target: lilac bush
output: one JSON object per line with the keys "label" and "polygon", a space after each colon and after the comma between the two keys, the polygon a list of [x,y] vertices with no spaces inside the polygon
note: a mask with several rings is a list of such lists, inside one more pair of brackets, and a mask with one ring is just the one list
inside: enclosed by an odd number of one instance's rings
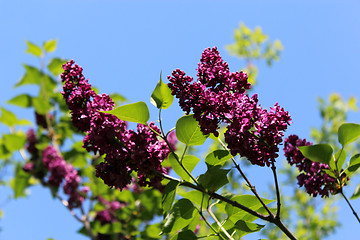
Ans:
{"label": "lilac bush", "polygon": [[[276,169],[276,160],[279,156],[279,148],[283,143],[284,134],[292,120],[290,114],[277,103],[268,109],[262,108],[257,94],[249,95],[251,85],[245,72],[230,72],[229,66],[221,57],[216,47],[205,49],[198,64],[196,81],[178,68],[168,78],[169,84],[163,83],[161,78],[151,96],[151,103],[160,110],[157,125],[151,121],[146,103],[141,102],[115,107],[115,99],[106,94],[97,94],[83,74],[83,69],[72,60],[66,62],[63,66],[61,95],[49,94],[47,100],[51,103],[59,103],[63,97],[70,113],[70,119],[65,106],[53,104],[34,107],[37,130],[31,129],[27,132],[25,148],[30,157],[19,151],[26,161],[20,174],[27,181],[34,177],[68,208],[72,215],[85,226],[79,231],[94,240],[109,239],[159,239],[163,238],[180,239],[214,238],[225,239],[240,239],[246,234],[262,230],[264,226],[253,221],[258,219],[274,225],[291,240],[297,238],[284,224],[281,213],[282,199]],[[298,183],[311,196],[328,197],[332,194],[341,193],[348,202],[342,190],[351,176],[359,167],[360,154],[352,156],[349,166],[342,168],[346,157],[344,146],[360,136],[360,126],[353,123],[339,127],[339,141],[343,148],[333,156],[333,148],[328,144],[313,145],[295,135],[290,135],[284,142],[285,155],[290,165],[295,165],[299,170]],[[253,165],[270,167],[274,178],[274,197],[276,201],[262,198],[243,171],[236,158],[245,158]],[[161,112],[172,104],[174,96],[179,99],[179,105],[186,115],[180,118],[168,133],[163,128]],[[206,171],[196,177],[192,172],[201,159],[193,155],[193,145],[202,145],[210,135],[216,146],[205,157]],[[234,181],[234,170],[239,173],[252,194],[236,194],[233,186],[229,187],[229,177]],[[66,140],[80,137],[82,141],[75,141],[69,151]],[[163,215],[163,223],[153,223],[154,217]],[[129,129],[128,121],[138,123],[135,129]],[[13,135],[7,138],[18,140],[22,135]],[[180,178],[169,176],[170,168]],[[89,203],[89,209],[84,208],[85,203]],[[358,216],[349,204],[359,222]],[[219,134],[220,130],[225,130],[224,134]],[[178,148],[175,143],[184,145]],[[57,109],[63,114],[57,115]]]}

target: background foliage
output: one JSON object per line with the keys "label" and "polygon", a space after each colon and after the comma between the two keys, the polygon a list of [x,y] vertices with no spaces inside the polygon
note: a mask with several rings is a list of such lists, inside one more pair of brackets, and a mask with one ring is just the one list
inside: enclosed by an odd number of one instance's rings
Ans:
{"label": "background foliage", "polygon": [[[164,73],[165,72],[163,68],[165,67],[163,66],[158,66],[156,70],[156,78],[154,74],[154,76],[153,81],[149,81],[151,86],[148,91],[147,96],[150,96],[151,94],[152,89],[153,89],[158,78],[160,68],[161,70],[162,68]],[[270,71],[263,67],[260,60],[259,66],[262,66],[261,70],[258,72],[260,73],[259,78],[259,87],[261,90],[261,79],[264,79],[264,82],[266,81],[267,81],[265,76],[267,76],[266,74],[268,71]],[[202,46],[198,52],[194,52],[193,62],[197,62],[198,56],[200,54],[198,54],[203,48],[208,46],[208,42],[207,45]],[[285,39],[285,42],[289,42],[287,38],[283,38],[283,37],[278,34],[271,34],[271,38],[274,37],[278,37],[283,40],[284,39]],[[325,72],[323,68],[323,66],[317,66],[317,71],[323,73]],[[309,110],[308,115],[313,116],[315,116],[315,113],[314,115],[310,115],[315,112],[315,106],[313,108]],[[288,44],[284,44],[286,48],[285,47],[285,52],[287,51],[291,51],[291,45],[289,46]],[[37,43],[41,43],[42,40],[47,38],[38,39],[36,40],[32,40],[33,38],[26,38],[31,40],[36,42]],[[305,119],[309,118],[304,116],[304,121],[301,121],[306,125],[307,123],[309,127],[309,125],[315,125],[312,123],[308,123]],[[314,98],[311,97],[311,93],[307,96],[309,96],[309,102],[315,103],[314,102]],[[237,61],[236,64],[232,64],[237,66],[235,67],[238,68],[241,66],[243,66],[246,64],[239,64]],[[227,41],[225,41],[221,44],[223,45],[227,44],[231,42],[231,40],[227,39]],[[237,26],[238,20],[233,24],[231,28],[233,28]],[[65,56],[67,57],[73,55],[68,53],[67,53],[66,54],[62,54],[60,55]],[[342,91],[342,88],[345,86],[339,86],[336,90]],[[136,97],[130,99],[134,102],[137,100],[144,100],[142,99],[136,99]],[[322,33],[325,31],[326,27],[325,25],[320,32]],[[88,68],[89,70],[87,71],[93,71],[95,72],[95,68]],[[61,45],[62,39],[60,36],[59,41],[60,47]],[[325,85],[325,92],[327,91],[328,87],[330,88],[328,84],[326,87]],[[311,37],[309,41],[312,42],[310,41],[316,42],[316,39],[311,39]],[[230,33],[232,32],[228,30],[228,33],[229,39],[231,35]],[[333,78],[337,78],[336,75],[337,73],[331,73],[334,74],[335,74],[335,76],[333,75],[332,76]],[[99,82],[97,85],[102,88],[104,88],[103,87]],[[16,79],[16,78],[21,74],[16,74],[17,76],[12,77]],[[298,57],[299,57],[300,60],[302,56],[301,52]],[[86,74],[91,78],[93,78],[91,74]],[[349,63],[348,68],[351,68],[351,64],[353,63]],[[349,77],[344,80],[354,79],[350,77]],[[276,70],[276,65],[277,63],[274,64],[275,72]],[[296,77],[290,79],[294,79],[294,82],[296,82]],[[323,98],[325,98],[327,97],[325,93],[323,96]],[[264,30],[269,29],[264,26]],[[20,50],[22,51],[26,48],[24,47]],[[122,93],[121,88],[118,92]],[[346,30],[341,30],[343,31],[347,34]],[[181,66],[181,64],[179,64],[175,67]],[[304,130],[303,132],[308,132],[308,130]],[[18,139],[20,139],[21,138],[20,133]],[[349,18],[351,18],[351,14],[350,14],[349,14]],[[316,25],[321,23],[315,23],[315,27]],[[192,68],[194,68],[194,64],[192,64]],[[169,69],[172,69],[174,67],[169,67]],[[10,99],[10,97],[9,96],[6,100]],[[40,66],[35,64],[34,64],[34,66]],[[261,23],[256,23],[259,24],[264,25]],[[191,57],[187,57],[188,60]],[[294,70],[293,72],[299,72]],[[304,78],[301,78],[301,80],[304,80]],[[345,81],[344,85],[347,85]],[[32,93],[36,93],[33,91],[32,89]],[[16,108],[12,108],[13,111]],[[12,137],[8,137],[8,139],[10,138],[14,138]],[[300,91],[302,90],[300,86]],[[140,92],[144,90],[139,90]],[[274,22],[276,19],[275,17],[275,20],[273,19]],[[264,83],[263,87],[266,84]],[[272,100],[268,101],[271,102],[272,102]],[[291,10],[290,8],[290,12],[291,14]],[[90,70],[90,69],[94,69],[94,70]],[[324,78],[328,78],[326,77],[324,76]],[[300,119],[302,118],[298,118],[296,119]],[[350,12],[351,13],[349,10],[348,13]],[[255,24],[252,25],[255,26]],[[218,45],[217,42],[216,45]],[[284,56],[287,57],[287,55]],[[291,94],[294,95],[294,93]],[[304,101],[304,99],[301,100]],[[30,116],[30,114],[27,115]],[[52,37],[54,36],[49,36]],[[72,40],[75,41],[77,40]],[[184,44],[186,45],[185,42]],[[28,61],[23,61],[26,62]],[[170,62],[172,61],[167,61]],[[19,63],[18,65],[20,66]],[[166,64],[161,64],[164,65]],[[276,98],[275,96],[274,99]],[[292,98],[287,98],[290,99]],[[318,141],[313,141],[316,142]],[[304,6],[303,8],[305,8]],[[268,19],[270,19],[269,17]],[[211,38],[210,36],[209,38]],[[335,61],[337,61],[336,59]],[[286,60],[285,62],[287,62]],[[255,63],[254,65],[256,65]],[[21,71],[23,71],[22,69]],[[167,72],[169,72],[168,70]],[[306,85],[305,83],[304,85]],[[38,101],[40,101],[39,99]],[[316,104],[312,104],[314,105]],[[308,104],[307,106],[309,106]],[[306,128],[305,126],[304,128]],[[309,129],[308,127],[307,129]],[[23,134],[22,136],[24,136]],[[60,10],[60,7],[59,8]],[[65,41],[66,43],[66,40]],[[321,51],[321,48],[320,49]],[[315,92],[315,89],[314,90]],[[264,190],[265,192],[265,189]]]}

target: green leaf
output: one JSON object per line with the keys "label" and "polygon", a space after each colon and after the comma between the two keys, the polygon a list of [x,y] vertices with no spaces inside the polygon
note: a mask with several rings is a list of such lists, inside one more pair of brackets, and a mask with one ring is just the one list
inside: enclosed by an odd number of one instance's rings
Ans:
{"label": "green leaf", "polygon": [[198,123],[194,117],[193,119],[193,115],[188,115],[184,116],[179,119],[178,120],[176,124],[176,135],[178,140],[183,143],[190,146],[191,145],[202,145],[205,141],[207,137],[203,135],[200,129],[200,127]]}
{"label": "green leaf", "polygon": [[12,152],[10,151],[6,148],[4,142],[3,144],[3,139],[0,138],[0,159],[7,159],[11,157],[12,156]]}
{"label": "green leaf", "polygon": [[200,175],[198,179],[198,182],[205,188],[209,190],[214,192],[218,190],[220,188],[228,183],[229,183],[229,181],[227,177],[227,175],[230,170],[225,169],[221,169],[221,166],[217,165],[209,168],[208,169],[205,173]]}
{"label": "green leaf", "polygon": [[342,145],[343,146],[354,141],[358,138],[360,137],[360,126],[359,124],[351,123],[345,123],[341,125],[338,130],[338,140]]}
{"label": "green leaf", "polygon": [[229,151],[225,150],[216,150],[210,153],[206,156],[205,161],[208,165],[216,166],[217,165],[223,166],[227,160],[231,159],[232,156]]}
{"label": "green leaf", "polygon": [[30,186],[29,180],[30,180],[31,175],[23,170],[22,167],[22,165],[20,163],[16,165],[15,172],[15,177],[10,181],[10,185],[13,190],[15,199],[16,198],[22,197],[26,197],[26,193],[25,191],[28,186]]}
{"label": "green leaf", "polygon": [[24,148],[26,141],[26,136],[24,133],[18,132],[19,133],[8,134],[4,134],[3,136],[5,147],[10,151],[16,151],[21,149]]}
{"label": "green leaf", "polygon": [[193,240],[197,239],[197,238],[193,231],[189,230],[185,230],[183,231],[182,231],[173,236],[170,240]]}
{"label": "green leaf", "polygon": [[350,198],[350,199],[354,200],[352,199],[357,199],[360,195],[360,184],[358,184],[353,194]]}
{"label": "green leaf", "polygon": [[162,203],[163,213],[165,217],[166,217],[169,211],[170,210],[174,200],[175,200],[176,191],[177,187],[179,184],[179,182],[171,180],[166,186],[163,193],[162,198]]}
{"label": "green leaf", "polygon": [[111,98],[115,103],[117,105],[123,104],[124,103],[129,101],[122,95],[117,93],[113,93],[109,95]]}
{"label": "green leaf", "polygon": [[157,224],[154,224],[146,226],[145,233],[147,238],[142,237],[144,238],[141,239],[146,239],[150,238],[157,239],[161,239],[160,233],[161,231],[161,224],[159,223],[155,223]]}
{"label": "green leaf", "polygon": [[57,44],[57,40],[55,39],[51,39],[53,40],[49,40],[45,42],[44,42],[43,46],[45,50],[45,51],[50,52],[54,52],[56,49]]}
{"label": "green leaf", "polygon": [[144,191],[140,194],[139,199],[141,203],[142,208],[141,211],[141,218],[143,221],[146,220],[150,220],[153,218],[154,214],[161,214],[161,193],[158,191],[157,191],[148,190]]}
{"label": "green leaf", "polygon": [[[184,180],[188,182],[191,178],[181,166],[176,159],[176,158],[173,153],[171,153],[168,158],[171,165],[176,174]],[[192,171],[199,162],[200,160],[199,158],[191,155],[187,155],[186,157],[185,155],[181,162],[185,169],[190,173],[192,172]]]}
{"label": "green leaf", "polygon": [[32,106],[32,97],[30,95],[26,94],[22,94],[13,98],[6,102],[9,104],[15,105],[20,107],[27,108]]}
{"label": "green leaf", "polygon": [[336,165],[338,171],[342,171],[341,170],[345,162],[347,155],[346,151],[342,149],[340,149],[335,155],[335,159],[337,160]]}
{"label": "green leaf", "polygon": [[[227,220],[224,221],[226,222],[222,222],[222,226],[231,236],[232,234],[235,230],[235,226],[233,222],[232,221],[227,219]],[[227,235],[221,230],[217,223],[213,223],[212,225],[222,237],[221,239],[228,239]]]}
{"label": "green leaf", "polygon": [[[254,220],[257,218],[250,214],[245,211],[235,207],[230,204],[227,203],[225,209],[229,219],[234,222],[238,222],[236,221],[241,220],[247,221]],[[237,202],[239,202],[238,203],[256,211],[263,208],[262,204],[260,202],[257,198],[256,196],[250,195],[237,195],[239,196],[234,196],[230,199]],[[266,205],[274,201],[268,199],[262,198],[263,203]]]}
{"label": "green leaf", "polygon": [[123,230],[120,222],[107,223],[107,224],[102,225],[100,221],[95,221],[95,223],[93,227],[94,231],[95,231],[102,234],[107,234],[109,235],[122,232]]}
{"label": "green leaf", "polygon": [[32,101],[35,111],[39,114],[45,115],[46,114],[50,111],[53,106],[49,101],[48,98],[42,95],[39,96],[32,99],[34,100]]}
{"label": "green leaf", "polygon": [[16,87],[23,85],[30,84],[40,84],[40,83],[42,76],[41,72],[35,67],[24,64],[23,65],[24,69],[25,67],[26,72],[25,74],[19,81],[15,86]]}
{"label": "green leaf", "polygon": [[332,157],[333,150],[331,146],[328,144],[315,144],[317,145],[304,146],[298,147],[301,152],[304,156],[312,161],[322,163],[329,164]]}
{"label": "green leaf", "polygon": [[181,192],[178,194],[185,198],[190,200],[192,202],[198,205],[199,206],[201,206],[201,202],[203,202],[203,204],[206,204],[209,198],[209,195],[208,195],[196,190],[192,190],[194,191],[186,192]]}
{"label": "green leaf", "polygon": [[25,119],[17,119],[16,115],[13,113],[1,107],[0,106],[1,111],[0,122],[7,126],[12,127],[16,125],[31,125],[31,122]]}
{"label": "green leaf", "polygon": [[324,169],[321,171],[323,171],[327,174],[335,179],[337,178],[333,170],[331,169]]}
{"label": "green leaf", "polygon": [[247,222],[242,220],[238,220],[235,224],[235,229],[236,229],[239,236],[241,237],[249,233],[256,232],[260,231],[265,225],[255,224],[257,223]]}
{"label": "green leaf", "polygon": [[25,75],[23,76],[15,86],[16,87],[29,84],[35,84],[41,86],[45,91],[50,93],[53,92],[53,91],[56,86],[56,82],[48,75],[43,73],[38,69],[34,67],[27,65],[23,64],[24,67],[26,71]]}
{"label": "green leaf", "polygon": [[355,154],[355,155],[351,157],[349,167],[347,169],[348,172],[353,173],[357,171],[360,166],[360,154]]}
{"label": "green leaf", "polygon": [[166,234],[170,234],[180,230],[184,228],[188,225],[189,225],[192,220],[195,208],[191,202],[187,199],[180,199],[175,203],[168,216],[166,217],[164,225],[161,234],[166,233]]}
{"label": "green leaf", "polygon": [[145,102],[140,101],[140,102],[124,105],[121,106],[114,109],[110,111],[103,111],[101,112],[108,113],[114,115],[120,119],[121,120],[132,122],[140,123],[146,125],[148,120],[149,120],[149,111],[147,106]]}
{"label": "green leaf", "polygon": [[60,58],[52,58],[47,66],[48,70],[55,76],[57,76],[63,72],[64,70],[62,68],[63,64],[65,64],[68,60]]}
{"label": "green leaf", "polygon": [[42,51],[40,47],[28,41],[25,41],[27,45],[27,50],[25,52],[33,55],[37,57],[40,57],[42,55]]}
{"label": "green leaf", "polygon": [[16,115],[13,113],[1,107],[1,111],[0,122],[7,126],[11,127],[15,125],[16,125],[17,119]]}
{"label": "green leaf", "polygon": [[151,96],[150,100],[153,105],[158,108],[167,109],[172,104],[173,100],[173,96],[170,89],[167,85],[168,84],[163,83],[161,76],[161,73],[160,75],[160,79],[155,88]]}
{"label": "green leaf", "polygon": [[76,168],[83,168],[88,165],[87,158],[87,152],[83,147],[82,149],[83,143],[84,142],[80,141],[73,144],[69,151],[63,152],[63,157]]}

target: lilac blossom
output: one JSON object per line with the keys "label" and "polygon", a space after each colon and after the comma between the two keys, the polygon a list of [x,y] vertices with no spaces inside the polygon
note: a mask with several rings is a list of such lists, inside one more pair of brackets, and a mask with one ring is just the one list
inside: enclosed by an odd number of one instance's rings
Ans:
{"label": "lilac blossom", "polygon": [[[137,179],[140,186],[151,186],[161,189],[161,178],[157,176],[154,172],[167,173],[166,169],[161,167],[161,162],[166,158],[170,151],[164,140],[158,139],[157,135],[146,125],[138,124],[137,131],[129,130],[125,121],[120,120],[113,115],[101,112],[113,109],[115,105],[111,98],[106,94],[95,94],[90,85],[83,75],[80,67],[71,60],[67,63],[63,65],[65,71],[61,76],[64,83],[62,94],[71,112],[73,125],[81,131],[88,133],[83,140],[83,146],[87,151],[97,153],[105,156],[104,161],[96,166],[96,176],[101,178],[108,185],[120,189],[124,189],[131,183],[132,179],[131,175],[133,171],[137,172]],[[153,122],[148,124],[160,134],[160,131]]]}
{"label": "lilac blossom", "polygon": [[105,208],[106,209],[97,212],[95,218],[96,220],[100,221],[102,225],[104,225],[108,223],[112,223],[117,221],[116,212],[118,210],[122,208],[127,205],[125,202],[113,201],[109,201],[100,196],[98,198],[99,202],[103,204]]}
{"label": "lilac blossom", "polygon": [[290,165],[294,165],[298,168],[300,173],[297,178],[299,187],[304,186],[307,193],[311,196],[316,197],[318,194],[322,197],[328,197],[330,193],[336,193],[335,187],[336,183],[336,180],[323,171],[331,168],[326,164],[314,162],[304,157],[298,148],[300,146],[308,146],[313,144],[305,140],[307,139],[301,139],[296,135],[291,135],[285,139],[284,150],[286,158]]}
{"label": "lilac blossom", "polygon": [[26,142],[25,149],[29,152],[30,156],[30,160],[24,165],[23,170],[26,172],[34,172],[35,168],[35,164],[39,156],[39,152],[36,146],[36,145],[38,142],[34,129],[29,129],[27,132],[26,138]]}
{"label": "lilac blossom", "polygon": [[250,97],[246,94],[246,90],[250,89],[251,85],[247,81],[247,74],[243,72],[230,72],[228,64],[222,60],[216,47],[211,49],[207,48],[203,53],[197,71],[198,80],[194,81],[192,77],[186,76],[184,72],[179,69],[175,70],[168,78],[170,82],[168,85],[172,91],[172,95],[175,95],[179,100],[179,105],[186,114],[192,112],[197,120],[204,135],[212,133],[218,137],[218,130],[221,123],[227,124],[227,130],[225,134],[225,141],[233,155],[241,154],[239,156],[245,157],[253,164],[264,166],[269,166],[278,156],[277,152],[279,151],[278,145],[281,144],[284,133],[290,123],[291,119],[290,115],[276,103],[269,111],[261,107],[258,103],[258,99],[256,94]]}
{"label": "lilac blossom", "polygon": [[58,188],[64,181],[63,187],[64,193],[69,196],[68,202],[69,204],[69,208],[79,207],[84,200],[84,191],[80,191],[78,190],[81,180],[81,179],[77,172],[72,165],[66,162],[58,153],[54,147],[49,146],[42,151],[43,156],[43,164],[45,168],[49,170],[48,184]]}

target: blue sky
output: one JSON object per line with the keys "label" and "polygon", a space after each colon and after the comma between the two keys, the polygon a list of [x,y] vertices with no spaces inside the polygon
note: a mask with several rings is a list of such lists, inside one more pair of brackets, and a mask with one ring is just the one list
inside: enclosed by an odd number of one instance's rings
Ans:
{"label": "blue sky", "polygon": [[[127,97],[131,102],[142,101],[149,103],[149,98],[161,71],[165,77],[178,67],[193,77],[202,52],[205,48],[217,46],[222,56],[229,64],[231,70],[235,71],[244,66],[244,62],[229,55],[224,46],[233,42],[233,31],[242,21],[249,27],[261,26],[263,30],[272,40],[280,38],[285,48],[279,61],[270,68],[259,62],[259,83],[256,88],[260,101],[265,108],[277,102],[291,113],[294,122],[287,133],[296,133],[303,137],[308,137],[311,127],[320,125],[320,118],[316,98],[320,96],[326,98],[331,92],[338,92],[346,99],[350,96],[359,97],[360,53],[360,4],[355,1],[171,1],[162,1],[56,0],[12,1],[0,0],[0,27],[1,31],[0,46],[0,105],[3,106],[8,99],[25,90],[12,88],[24,72],[22,63],[39,66],[38,60],[24,53],[26,48],[25,39],[38,44],[49,39],[58,39],[58,48],[56,53],[49,55],[73,59],[84,68],[84,73],[91,83],[105,93],[118,92]],[[57,201],[52,200],[48,192],[38,187],[31,189],[32,194],[28,199],[5,202],[4,197],[7,193],[6,189],[0,187],[0,207],[5,211],[5,216],[0,222],[0,240],[41,239],[52,237],[57,240],[67,239],[80,240],[85,239],[74,233],[80,226]],[[328,239],[356,239],[351,232],[358,226],[349,209],[340,203],[340,218],[344,226],[336,235]],[[162,115],[168,123],[166,127],[171,128],[182,114],[175,104]],[[25,118],[31,113],[12,107],[7,107]],[[349,121],[359,122],[359,112],[350,115]],[[156,120],[156,112],[153,107],[151,111],[152,120]],[[254,176],[255,184],[261,184],[261,178]],[[6,128],[0,126],[0,132],[7,132]],[[354,200],[355,207],[360,210],[360,205]],[[351,185],[348,196],[355,186]]]}

